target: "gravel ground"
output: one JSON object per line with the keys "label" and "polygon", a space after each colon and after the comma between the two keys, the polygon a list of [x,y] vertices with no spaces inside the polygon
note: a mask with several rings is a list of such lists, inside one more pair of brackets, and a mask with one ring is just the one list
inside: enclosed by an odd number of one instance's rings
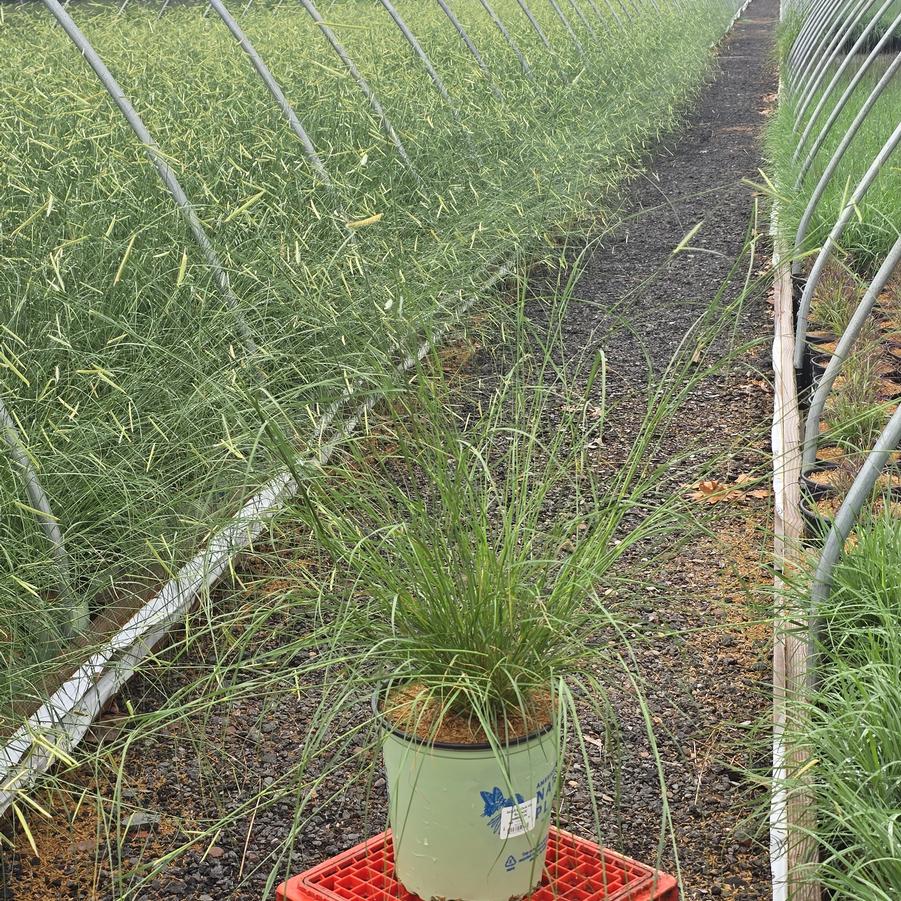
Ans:
{"label": "gravel ground", "polygon": [[[43,898],[242,901],[271,897],[266,877],[302,870],[384,828],[384,783],[376,768],[369,779],[359,777],[359,761],[340,767],[311,793],[290,781],[302,737],[314,715],[310,692],[281,692],[277,699],[248,697],[211,710],[201,721],[175,721],[127,748],[115,706],[93,731],[92,740],[109,748],[100,771],[72,773],[67,797],[53,799],[59,813],[50,821],[29,817],[41,859],[34,857],[20,832],[15,853],[2,852],[0,900],[31,901]],[[649,587],[619,601],[634,622],[635,650],[655,731],[686,897],[765,898],[768,894],[767,836],[748,824],[757,797],[742,772],[766,761],[755,757],[750,726],[764,721],[769,700],[768,629],[754,624],[762,602],[754,586],[765,582],[768,500],[743,492],[726,502],[698,506],[713,532],[672,557]],[[608,355],[616,431],[607,435],[611,457],[626,443],[644,414],[647,360],[662,369],[741,251],[753,208],[753,192],[741,180],[755,178],[760,162],[759,137],[777,81],[770,57],[778,0],[755,0],[722,49],[719,72],[702,93],[685,130],[657,151],[646,176],[632,184],[625,200],[626,223],[608,240],[591,246],[564,327],[566,348],[590,352],[603,345]],[[730,483],[765,463],[770,396],[764,377],[766,348],[763,344],[740,358],[691,397],[667,438],[669,450],[693,448],[698,460],[717,458],[716,480]],[[604,840],[624,853],[673,871],[678,867],[668,842],[658,858],[662,800],[657,767],[634,690],[623,680],[610,688],[623,736],[621,786],[613,784],[609,766],[598,759],[592,774],[599,785],[605,818]],[[243,592],[232,591],[217,600],[244,611],[270,604],[269,638],[254,645],[252,657],[285,640],[284,629],[303,625],[278,619],[278,600],[300,560],[247,560]],[[203,659],[175,660],[131,682],[118,704],[148,711],[203,670]],[[562,824],[584,834],[592,833],[585,774],[574,766],[563,789]],[[750,299],[737,326],[740,334],[767,337],[771,330],[765,297]],[[473,382],[497,369],[490,340],[483,338],[481,351],[465,355],[464,376]],[[671,250],[702,219],[690,251],[670,258]],[[243,806],[243,811],[218,832],[216,818]],[[146,881],[144,867],[162,860],[159,874]],[[309,819],[299,824],[295,815],[302,796]],[[195,842],[198,829],[213,837]],[[189,848],[168,862],[165,855]]]}

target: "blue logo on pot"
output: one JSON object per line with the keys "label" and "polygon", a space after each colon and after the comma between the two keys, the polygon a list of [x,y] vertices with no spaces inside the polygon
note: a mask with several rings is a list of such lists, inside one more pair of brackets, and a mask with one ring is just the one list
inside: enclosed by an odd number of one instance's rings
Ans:
{"label": "blue logo on pot", "polygon": [[481,798],[484,804],[484,810],[482,816],[489,818],[488,823],[494,833],[499,833],[501,821],[501,811],[506,808],[512,808],[516,805],[521,805],[526,802],[522,795],[516,792],[515,799],[506,797],[500,788],[495,786],[492,791],[480,791]]}

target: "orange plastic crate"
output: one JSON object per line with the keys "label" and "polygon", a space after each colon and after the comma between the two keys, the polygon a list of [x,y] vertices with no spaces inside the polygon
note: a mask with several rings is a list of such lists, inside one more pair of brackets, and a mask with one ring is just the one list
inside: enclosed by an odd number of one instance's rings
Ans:
{"label": "orange plastic crate", "polygon": [[[545,872],[541,884],[530,897],[532,901],[679,901],[678,885],[673,877],[571,834],[552,827],[549,834]],[[384,832],[281,884],[276,893],[277,901],[420,901],[394,878],[391,832]]]}

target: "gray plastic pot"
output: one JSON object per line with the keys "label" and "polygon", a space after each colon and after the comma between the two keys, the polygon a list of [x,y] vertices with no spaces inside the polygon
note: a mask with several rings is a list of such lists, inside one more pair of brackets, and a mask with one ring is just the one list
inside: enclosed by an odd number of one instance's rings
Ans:
{"label": "gray plastic pot", "polygon": [[398,731],[382,718],[382,745],[389,797],[389,820],[393,835],[395,874],[406,889],[424,899],[456,899],[460,901],[503,901],[527,895],[539,884],[543,874],[548,833],[557,783],[558,735],[553,727],[510,743],[497,753],[488,746],[428,743]]}

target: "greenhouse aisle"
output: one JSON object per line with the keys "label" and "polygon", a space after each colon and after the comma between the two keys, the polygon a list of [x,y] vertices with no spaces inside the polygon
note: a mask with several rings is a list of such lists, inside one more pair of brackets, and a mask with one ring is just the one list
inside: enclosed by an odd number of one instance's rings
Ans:
{"label": "greenhouse aisle", "polygon": [[[158,728],[91,774],[86,766],[72,776],[72,815],[34,823],[40,861],[23,845],[12,901],[51,896],[152,901],[272,898],[271,874],[297,873],[384,827],[384,779],[353,781],[353,766],[337,769],[313,792],[300,793],[289,777],[315,709],[298,691],[295,702],[287,691],[274,710],[267,698],[241,697],[225,712],[213,709],[201,722],[180,720],[172,710]],[[769,689],[769,629],[758,621],[767,599],[754,588],[765,579],[769,502],[762,492],[738,487],[724,503],[697,502],[714,533],[676,554],[656,576],[659,587],[620,599],[625,611],[644,624],[641,635],[654,640],[634,644],[661,758],[679,863],[665,836],[660,868],[681,872],[688,900],[715,897],[754,899],[769,896],[767,840],[748,819],[759,801],[742,776],[744,768],[766,765],[766,733],[759,736],[760,757],[748,750],[751,725],[765,724]],[[758,180],[761,134],[776,88],[773,48],[778,0],[754,0],[721,48],[718,72],[702,92],[684,130],[661,146],[624,198],[625,224],[609,239],[591,248],[563,329],[572,350],[605,349],[610,369],[608,391],[615,404],[603,452],[613,461],[628,443],[645,412],[646,358],[660,371],[741,255],[754,209],[754,193],[743,180]],[[718,484],[746,486],[742,478],[765,469],[771,397],[765,374],[770,325],[765,297],[750,297],[737,332],[762,341],[689,400],[666,438],[672,452],[692,445],[698,461],[716,459]],[[611,692],[624,737],[622,783],[617,788],[598,764],[608,844],[637,859],[657,863],[662,805],[657,768],[634,692],[622,681]],[[144,711],[189,684],[205,661],[174,659],[156,675],[151,668],[128,686],[119,708],[131,701]],[[586,787],[575,771],[564,786],[563,826],[587,834],[594,832]],[[284,591],[285,576],[249,562],[247,604],[258,604],[262,593]],[[474,380],[495,370],[494,354],[485,346],[466,361],[463,375]],[[121,737],[114,710],[94,728],[94,742]],[[670,258],[675,246],[700,222],[689,250]],[[339,806],[326,802],[331,791],[347,790]],[[100,799],[116,798],[113,815]],[[270,644],[291,638],[273,631]],[[299,800],[310,820],[299,823]],[[767,265],[763,247],[757,268]]]}
{"label": "greenhouse aisle", "polygon": [[[770,896],[767,835],[757,830],[764,794],[755,794],[741,773],[748,767],[765,771],[768,761],[766,726],[770,695],[769,633],[766,625],[749,625],[765,615],[770,511],[765,489],[755,491],[749,477],[767,471],[771,409],[768,356],[772,330],[768,298],[760,292],[748,299],[736,329],[740,341],[760,339],[758,345],[696,391],[667,435],[668,451],[693,451],[693,461],[721,459],[696,494],[698,513],[709,517],[713,536],[680,552],[661,575],[659,588],[629,601],[654,640],[635,645],[657,734],[681,870],[689,900],[709,897],[762,898]],[[721,50],[718,77],[701,92],[696,112],[683,133],[665,142],[646,174],[634,183],[623,211],[627,224],[586,256],[584,273],[564,326],[571,349],[604,347],[611,373],[608,394],[616,399],[607,451],[615,458],[617,440],[626,444],[645,415],[647,360],[659,374],[731,270],[751,234],[756,197],[747,181],[760,182],[763,128],[775,101],[777,78],[773,56],[778,0],[754,0]],[[639,860],[656,859],[661,808],[657,769],[634,692],[625,687],[614,698],[625,745],[616,847]],[[688,245],[698,249],[671,257],[673,249],[699,224]],[[726,294],[739,290],[748,265],[745,261]],[[769,263],[764,240],[754,267],[759,272]],[[664,851],[663,868],[674,872],[676,865],[671,849]],[[581,786],[572,786],[576,809],[585,807]],[[574,828],[590,828],[590,816],[574,817]],[[756,228],[765,235],[769,223],[761,209]],[[598,311],[611,306],[619,316],[601,316]],[[759,752],[747,750],[756,739]]]}

